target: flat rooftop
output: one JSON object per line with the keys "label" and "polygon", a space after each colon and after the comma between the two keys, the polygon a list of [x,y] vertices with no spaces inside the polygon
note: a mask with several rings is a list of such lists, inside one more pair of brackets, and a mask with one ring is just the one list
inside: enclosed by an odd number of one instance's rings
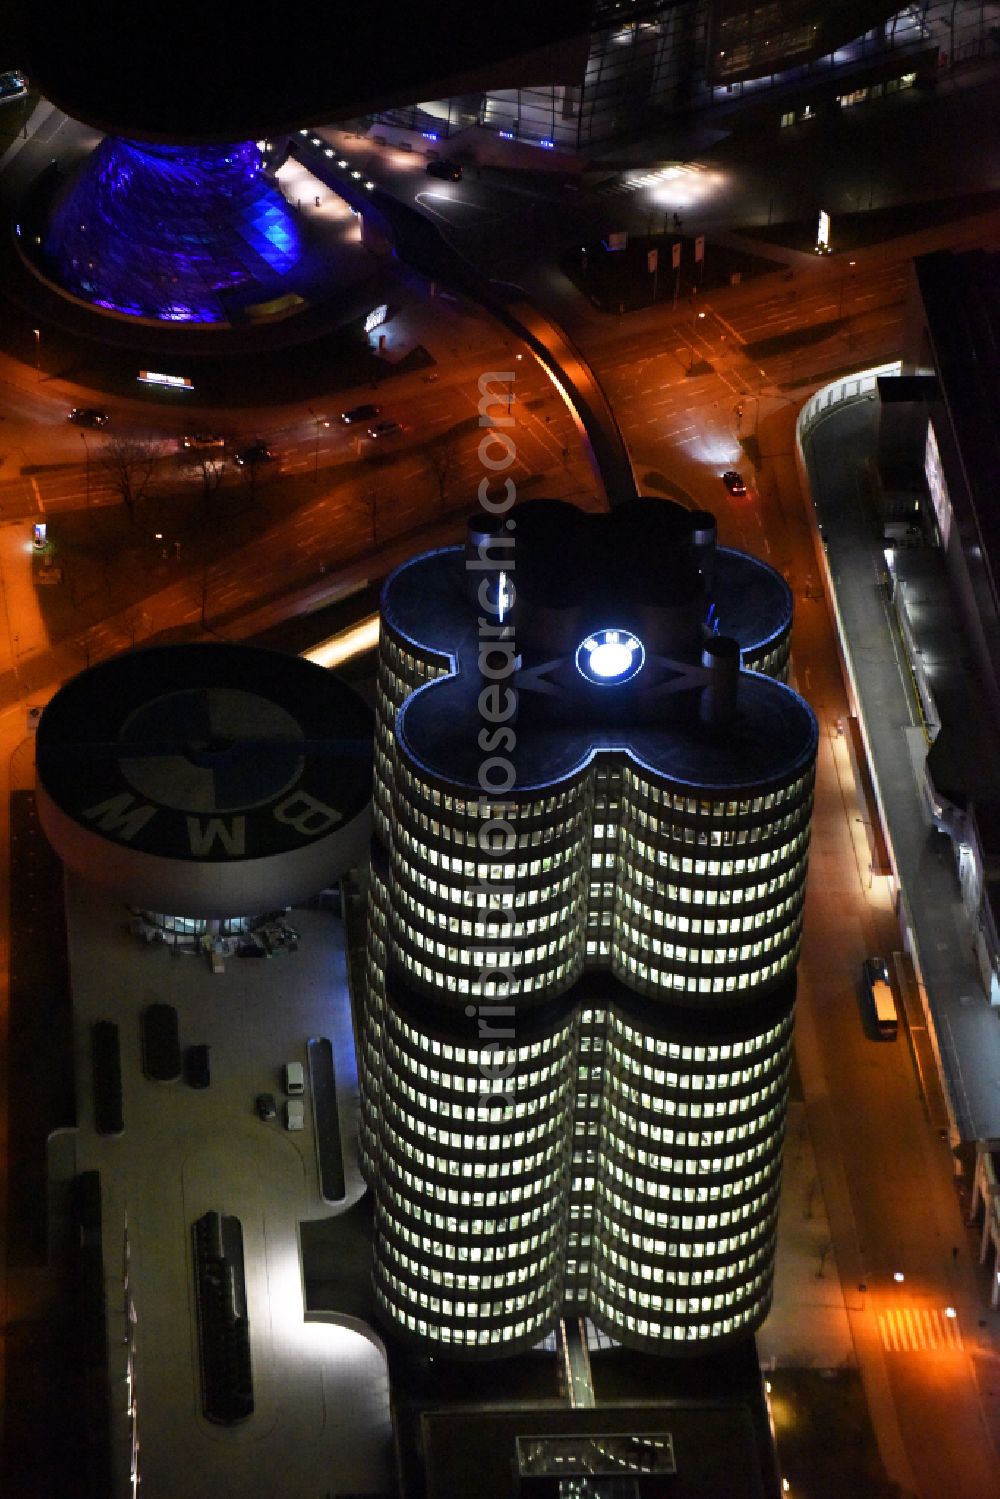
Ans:
{"label": "flat rooftop", "polygon": [[916,258],[914,265],[938,375],[938,385],[961,450],[961,460],[993,590],[994,611],[1000,599],[1000,512],[994,499],[1000,462],[1000,254],[974,250],[958,254],[946,250]]}
{"label": "flat rooftop", "polygon": [[[305,1321],[299,1225],[349,1211],[364,1191],[356,1157],[358,1091],[341,922],[328,911],[296,910],[288,917],[300,935],[298,949],[261,961],[228,957],[224,972],[213,974],[205,959],[145,944],[129,933],[128,913],[115,901],[70,875],[67,880],[67,917],[77,1065],[79,1127],[73,1139],[73,1172],[95,1169],[101,1173],[111,1389],[125,1391],[124,1248],[127,1217],[130,1293],[135,1309],[134,1391],[143,1494],[158,1499],[192,1492],[230,1499],[316,1499],[319,1494],[389,1494],[394,1490],[387,1365],[377,1346],[352,1328],[329,1321]],[[202,1416],[190,1225],[210,1208],[239,1217],[243,1232],[256,1411],[237,1426],[214,1425]],[[283,1128],[281,1076],[285,1060],[306,1060],[306,1040],[325,1035],[333,1042],[347,1186],[345,1201],[331,1209],[320,1197],[309,1087],[304,1132],[291,1135]],[[211,1085],[204,1090],[146,1079],[140,1064],[140,1014],[153,1001],[177,1008],[181,1043],[210,1045]],[[102,1018],[120,1025],[125,1126],[121,1137],[101,1137],[94,1131],[90,1068],[90,1026]],[[114,1403],[113,1446],[119,1493],[127,1488],[129,1433],[124,1392]],[[256,1093],[275,1094],[279,1118],[263,1123],[253,1111]]]}

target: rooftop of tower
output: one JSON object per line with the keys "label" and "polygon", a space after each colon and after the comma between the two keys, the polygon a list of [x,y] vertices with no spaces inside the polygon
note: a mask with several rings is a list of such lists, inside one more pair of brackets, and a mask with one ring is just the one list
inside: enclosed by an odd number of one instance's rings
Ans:
{"label": "rooftop of tower", "polygon": [[[707,723],[699,705],[712,671],[727,654],[719,623],[743,651],[787,629],[791,604],[787,586],[771,568],[738,551],[714,551],[714,518],[659,500],[639,500],[608,515],[590,516],[563,502],[539,501],[516,507],[496,530],[492,555],[510,558],[502,607],[496,599],[498,571],[476,566],[476,554],[452,548],[426,554],[404,565],[386,582],[382,618],[391,632],[448,665],[450,673],[412,694],[398,715],[397,732],[404,752],[435,781],[477,789],[484,752],[479,732],[506,720],[514,729],[512,746],[500,746],[517,774],[510,796],[537,791],[578,774],[600,752],[623,753],[652,774],[702,790],[749,788],[791,778],[813,761],[817,732],[813,714],[796,692],[752,671],[735,674],[726,722]],[[491,686],[490,671],[497,674],[493,712],[507,706],[506,688],[517,687],[517,720],[486,719],[480,694]],[[479,655],[489,642],[482,624],[497,632],[498,608],[509,625],[510,639],[495,646],[484,678]],[[517,673],[503,677],[503,651],[518,655]],[[485,616],[475,600],[480,586],[495,603]]]}

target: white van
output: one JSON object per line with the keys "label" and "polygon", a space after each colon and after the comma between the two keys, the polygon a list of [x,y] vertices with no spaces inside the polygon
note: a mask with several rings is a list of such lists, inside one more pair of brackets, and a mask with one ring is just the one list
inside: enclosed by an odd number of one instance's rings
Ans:
{"label": "white van", "polygon": [[304,1068],[300,1062],[287,1062],[284,1066],[284,1091],[290,1096],[303,1095],[305,1088]]}
{"label": "white van", "polygon": [[863,990],[873,1018],[875,1030],[880,1039],[896,1039],[898,1032],[898,1013],[891,985],[887,963],[880,958],[867,958],[863,965]]}
{"label": "white van", "polygon": [[288,1099],[285,1105],[285,1123],[288,1131],[302,1131],[304,1127],[304,1105],[300,1100]]}

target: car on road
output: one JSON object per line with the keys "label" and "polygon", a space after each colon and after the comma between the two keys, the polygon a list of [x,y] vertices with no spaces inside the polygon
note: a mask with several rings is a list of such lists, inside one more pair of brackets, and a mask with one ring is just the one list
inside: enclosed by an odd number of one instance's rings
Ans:
{"label": "car on road", "polygon": [[68,414],[68,420],[77,425],[85,427],[101,429],[107,426],[109,419],[108,413],[95,408],[73,408]]}
{"label": "car on road", "polygon": [[877,1035],[880,1039],[889,1040],[896,1039],[898,1032],[898,1014],[887,963],[880,957],[865,958],[862,968],[862,992]]}
{"label": "car on road", "polygon": [[220,449],[225,447],[226,439],[223,435],[208,433],[186,434],[182,439],[182,447],[186,450]]}
{"label": "car on road", "polygon": [[404,430],[402,424],[393,420],[386,420],[370,426],[367,430],[368,437],[372,439],[377,440],[400,433]]}
{"label": "car on road", "polygon": [[305,1113],[303,1101],[297,1099],[287,1099],[285,1106],[285,1123],[288,1131],[302,1131],[304,1127],[304,1119]]}
{"label": "car on road", "polygon": [[275,456],[274,452],[266,442],[260,440],[238,450],[235,455],[235,461],[238,466],[252,467],[273,460]]}
{"label": "car on road", "polygon": [[190,1087],[200,1089],[208,1088],[210,1080],[209,1047],[204,1044],[194,1044],[187,1047],[185,1051],[184,1062],[184,1069],[185,1079]]}
{"label": "car on road", "polygon": [[4,71],[0,76],[0,99],[4,102],[24,96],[27,92],[27,82],[24,75],[16,71]]}
{"label": "car on road", "polygon": [[743,497],[747,495],[747,486],[741,474],[735,470],[727,470],[722,475],[722,481],[729,494],[738,497]]}
{"label": "car on road", "polygon": [[428,162],[426,166],[426,174],[444,180],[458,182],[462,177],[462,165],[448,159],[436,159]]}
{"label": "car on road", "polygon": [[367,403],[342,411],[340,419],[343,424],[352,425],[364,422],[370,422],[381,414],[381,408],[375,404]]}
{"label": "car on road", "polygon": [[264,1092],[257,1095],[255,1099],[255,1111],[260,1120],[267,1121],[276,1118],[276,1105],[274,1095],[269,1092]]}

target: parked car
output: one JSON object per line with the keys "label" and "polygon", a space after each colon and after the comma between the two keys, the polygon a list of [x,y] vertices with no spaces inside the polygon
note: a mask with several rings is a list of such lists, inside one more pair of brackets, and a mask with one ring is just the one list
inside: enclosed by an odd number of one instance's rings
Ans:
{"label": "parked car", "polygon": [[107,426],[109,419],[108,413],[95,408],[73,408],[68,414],[68,420],[73,423],[84,427],[101,429]]}
{"label": "parked car", "polygon": [[276,1107],[274,1095],[268,1092],[257,1094],[255,1101],[255,1110],[259,1118],[265,1122],[276,1118]]}
{"label": "parked car", "polygon": [[235,461],[238,466],[253,466],[273,460],[276,455],[267,443],[261,440],[238,450],[235,455]]}
{"label": "parked car", "polygon": [[194,1044],[187,1047],[185,1051],[184,1062],[184,1073],[186,1082],[193,1088],[202,1089],[207,1088],[210,1083],[209,1046],[205,1044]]}
{"label": "parked car", "polygon": [[348,409],[342,412],[340,419],[343,424],[352,425],[364,422],[369,422],[380,415],[382,409],[375,404],[365,403]]}
{"label": "parked car", "polygon": [[305,1087],[305,1078],[303,1065],[299,1062],[286,1062],[284,1066],[284,1088],[286,1093],[293,1096],[303,1094]]}
{"label": "parked car", "polygon": [[730,470],[722,473],[722,481],[729,494],[738,497],[744,497],[747,493],[747,486],[739,471]]}
{"label": "parked car", "polygon": [[440,179],[457,182],[462,179],[462,165],[448,159],[436,159],[428,162],[426,166],[426,174]]}
{"label": "parked car", "polygon": [[386,420],[370,426],[367,430],[368,437],[374,440],[378,440],[402,432],[404,427],[398,421]]}
{"label": "parked car", "polygon": [[305,1114],[303,1101],[295,1099],[288,1099],[285,1105],[285,1123],[288,1131],[302,1131],[304,1127],[304,1120]]}

